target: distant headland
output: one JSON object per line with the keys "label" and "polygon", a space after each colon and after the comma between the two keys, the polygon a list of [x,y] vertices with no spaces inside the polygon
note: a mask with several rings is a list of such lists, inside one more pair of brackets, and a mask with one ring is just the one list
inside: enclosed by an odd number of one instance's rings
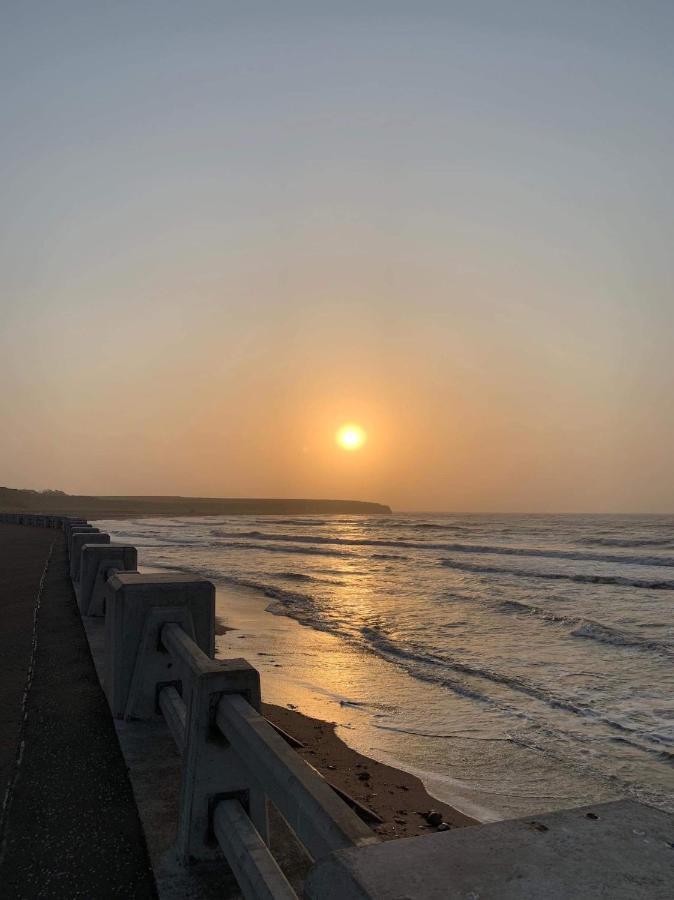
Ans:
{"label": "distant headland", "polygon": [[58,515],[77,515],[92,519],[161,516],[252,515],[391,514],[389,505],[372,502],[354,500],[259,498],[211,498],[168,496],[89,496],[69,495],[60,491],[38,491],[0,487],[0,511],[15,512],[37,512]]}

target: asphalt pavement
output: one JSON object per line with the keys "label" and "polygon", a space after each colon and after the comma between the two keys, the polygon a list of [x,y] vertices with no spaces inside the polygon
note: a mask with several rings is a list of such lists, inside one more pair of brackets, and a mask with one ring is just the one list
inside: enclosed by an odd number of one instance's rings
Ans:
{"label": "asphalt pavement", "polygon": [[156,891],[137,808],[107,703],[97,677],[67,571],[64,536],[60,531],[2,524],[0,530],[0,787],[2,794],[0,829],[0,896],[5,900],[36,898],[156,898]]}

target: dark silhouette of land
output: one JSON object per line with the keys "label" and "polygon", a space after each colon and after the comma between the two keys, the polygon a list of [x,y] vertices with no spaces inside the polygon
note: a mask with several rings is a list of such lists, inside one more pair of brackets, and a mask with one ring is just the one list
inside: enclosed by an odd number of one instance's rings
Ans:
{"label": "dark silhouette of land", "polygon": [[93,519],[162,516],[255,515],[385,514],[391,514],[391,509],[387,505],[371,502],[352,500],[308,499],[220,498],[200,498],[173,496],[88,496],[69,495],[60,491],[34,491],[0,487],[0,511],[13,512],[31,512],[58,515],[75,515]]}

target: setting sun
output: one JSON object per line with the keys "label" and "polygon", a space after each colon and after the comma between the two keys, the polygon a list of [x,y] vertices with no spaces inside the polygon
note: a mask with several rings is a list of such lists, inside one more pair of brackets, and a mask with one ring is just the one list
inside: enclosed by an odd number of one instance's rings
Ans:
{"label": "setting sun", "polygon": [[345,424],[339,428],[336,434],[337,443],[344,449],[350,451],[356,450],[362,447],[367,438],[366,433],[363,428],[356,424]]}

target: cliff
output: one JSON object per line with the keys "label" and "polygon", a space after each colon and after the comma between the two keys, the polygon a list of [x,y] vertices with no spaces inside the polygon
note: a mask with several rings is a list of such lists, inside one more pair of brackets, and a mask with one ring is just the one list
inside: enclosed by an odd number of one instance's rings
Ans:
{"label": "cliff", "polygon": [[387,514],[391,513],[390,506],[372,502],[354,500],[259,498],[200,498],[173,496],[122,496],[118,497],[69,495],[59,491],[49,491],[41,492],[0,487],[0,511],[15,512],[37,512],[58,515],[76,515],[91,519],[162,516],[252,515]]}

